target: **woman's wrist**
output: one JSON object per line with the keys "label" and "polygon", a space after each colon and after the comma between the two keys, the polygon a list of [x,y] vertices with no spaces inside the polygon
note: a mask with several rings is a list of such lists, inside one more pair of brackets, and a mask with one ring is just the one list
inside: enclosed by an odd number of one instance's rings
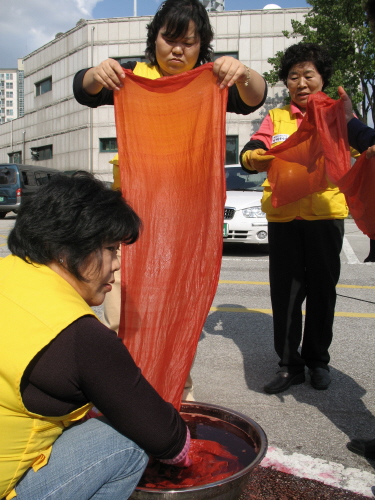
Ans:
{"label": "woman's wrist", "polygon": [[249,67],[245,66],[245,70],[246,74],[245,79],[242,81],[237,80],[236,84],[241,84],[245,86],[246,87],[248,86],[251,79],[251,70]]}

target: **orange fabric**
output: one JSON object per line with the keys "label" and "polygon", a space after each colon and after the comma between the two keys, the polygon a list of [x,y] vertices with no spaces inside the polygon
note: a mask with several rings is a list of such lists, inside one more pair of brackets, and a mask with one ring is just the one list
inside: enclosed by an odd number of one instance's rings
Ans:
{"label": "orange fabric", "polygon": [[115,110],[122,194],[143,220],[144,229],[138,242],[123,249],[121,266],[122,280],[122,302],[119,334],[144,374],[160,395],[179,408],[184,385],[192,363],[199,338],[217,288],[221,264],[223,215],[225,196],[224,164],[226,143],[225,128],[227,93],[217,87],[211,63],[179,75],[152,80],[136,76],[126,69],[124,88],[114,94]]}
{"label": "orange fabric", "polygon": [[268,173],[268,180],[272,189],[272,206],[278,207],[298,200],[310,194],[326,189],[328,185],[327,179],[338,187],[345,195],[350,213],[360,229],[371,238],[375,238],[375,198],[373,194],[375,182],[375,158],[367,161],[364,152],[351,168],[350,151],[347,136],[347,127],[342,101],[332,99],[323,93],[310,95],[305,116],[297,132],[293,134],[283,143],[269,150],[266,154],[271,154],[275,156]]}
{"label": "orange fabric", "polygon": [[343,109],[343,102],[333,100],[324,93],[320,92],[310,96],[304,118],[297,132],[293,134],[284,142],[268,151],[268,154],[276,156],[268,172],[268,180],[272,189],[272,206],[278,207],[298,200],[312,193],[326,189],[328,185],[327,178],[334,183],[350,169],[350,154],[347,136],[347,127]]}

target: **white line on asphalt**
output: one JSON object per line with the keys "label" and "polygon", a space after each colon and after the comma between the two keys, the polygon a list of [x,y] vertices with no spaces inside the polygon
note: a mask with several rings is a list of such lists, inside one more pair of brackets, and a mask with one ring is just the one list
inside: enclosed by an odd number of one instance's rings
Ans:
{"label": "white line on asphalt", "polygon": [[352,467],[346,468],[341,464],[320,459],[297,453],[294,453],[290,455],[286,454],[280,449],[276,447],[269,447],[266,456],[262,461],[260,465],[264,467],[269,467],[302,478],[312,479],[334,487],[351,491],[358,494],[374,498],[370,488],[375,485],[375,475]]}
{"label": "white line on asphalt", "polygon": [[361,264],[354,252],[346,237],[344,235],[343,244],[343,250],[347,259],[349,264]]}

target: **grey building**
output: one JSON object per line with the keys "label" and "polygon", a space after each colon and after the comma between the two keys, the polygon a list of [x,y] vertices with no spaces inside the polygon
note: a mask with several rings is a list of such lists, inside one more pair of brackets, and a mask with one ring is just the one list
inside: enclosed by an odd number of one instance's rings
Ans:
{"label": "grey building", "polygon": [[[73,97],[72,84],[74,74],[80,69],[96,65],[108,57],[125,60],[132,60],[144,56],[146,36],[146,26],[151,16],[78,21],[75,27],[65,33],[57,33],[56,38],[23,58],[24,116],[0,125],[0,162],[20,160],[25,163],[39,164],[64,170],[71,169],[87,169],[107,180],[111,180],[111,166],[109,162],[116,150],[116,135],[113,106],[104,106],[93,110],[79,105]],[[282,31],[291,29],[291,19],[303,21],[303,16],[308,12],[308,8],[280,9],[273,8],[262,10],[209,12],[215,35],[214,44],[215,54],[231,54],[261,74],[270,69],[267,59],[296,41],[284,38]],[[286,94],[283,84],[270,88],[268,99],[264,107],[248,116],[227,113],[227,163],[236,163],[239,151],[259,125],[269,109],[282,104]]]}

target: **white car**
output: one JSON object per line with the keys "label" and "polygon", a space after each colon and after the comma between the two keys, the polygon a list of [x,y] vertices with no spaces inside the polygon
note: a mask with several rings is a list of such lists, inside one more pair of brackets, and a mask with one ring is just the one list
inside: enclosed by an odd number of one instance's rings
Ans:
{"label": "white car", "polygon": [[225,165],[226,185],[226,199],[224,215],[223,238],[224,242],[229,243],[237,243],[268,244],[268,225],[265,213],[261,211],[261,201],[263,189],[262,185],[266,177],[266,173],[247,174],[240,165]]}

